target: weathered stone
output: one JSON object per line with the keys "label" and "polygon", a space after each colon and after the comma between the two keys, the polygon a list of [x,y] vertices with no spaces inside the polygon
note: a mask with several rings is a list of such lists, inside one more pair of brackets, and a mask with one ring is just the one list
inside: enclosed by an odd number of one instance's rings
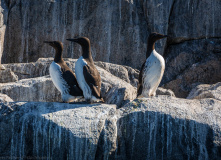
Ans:
{"label": "weathered stone", "polygon": [[198,99],[209,98],[213,98],[219,100],[221,100],[221,82],[220,82],[218,83],[217,83],[213,85],[203,84],[199,85],[193,89],[192,90],[188,96],[187,99]]}
{"label": "weathered stone", "polygon": [[175,95],[172,90],[168,89],[165,89],[161,87],[158,87],[156,91],[156,95],[167,95],[175,97]]}
{"label": "weathered stone", "polygon": [[11,69],[18,77],[19,80],[23,79],[39,77],[49,75],[49,67],[51,63],[49,62],[34,62],[30,63],[17,63],[3,64],[4,67],[7,68]]}
{"label": "weathered stone", "polygon": [[[17,63],[3,64],[2,66],[6,68],[10,68],[13,72],[15,72],[19,79],[23,79],[30,78],[39,77],[47,75],[49,75],[49,67],[52,62],[54,58],[39,58],[36,62],[28,63]],[[135,87],[137,86],[139,71],[128,66],[124,66],[110,63],[97,61],[99,62],[94,62],[96,66],[98,66],[104,69],[112,74],[117,77],[129,83]],[[64,58],[65,61],[70,68],[74,71],[75,69],[75,64],[77,60],[78,59]]]}
{"label": "weathered stone", "polygon": [[220,19],[221,15],[220,11],[221,7],[221,1],[219,0],[213,0],[209,1],[205,0],[198,1],[188,0],[183,0],[179,1],[174,1],[173,7],[171,8],[170,12],[170,16],[168,20],[169,24],[168,30],[168,34],[172,37],[175,42],[178,43],[183,41],[187,41],[193,39],[205,39],[213,37],[221,37],[221,29],[219,26],[221,25],[221,21]]}
{"label": "weathered stone", "polygon": [[102,62],[98,61],[100,62],[95,62],[95,66],[96,65],[104,69],[112,74],[117,77],[118,77],[123,80],[129,83],[135,87],[136,87],[138,82],[139,70],[134,69],[128,66],[119,65],[110,63]]}
{"label": "weathered stone", "polygon": [[135,159],[139,160],[148,159],[152,160],[159,159],[221,159],[221,109],[220,111],[221,101],[213,99],[191,100],[181,99],[168,96],[157,96],[159,97],[137,99],[129,103],[121,109],[116,109],[116,105],[98,104],[88,105],[90,104],[74,104],[54,103],[32,102],[14,102],[6,104],[0,104],[0,158],[7,159],[13,157],[17,157],[23,159],[30,157],[53,159],[117,159],[126,160]]}
{"label": "weathered stone", "polygon": [[46,77],[41,77],[35,78],[25,79],[12,83],[0,83],[0,92],[7,95],[13,99],[15,101],[29,101],[54,102],[61,102],[61,97],[60,93],[53,84],[50,77],[48,76],[44,76]]}
{"label": "weathered stone", "polygon": [[[177,90],[174,93],[179,97],[186,97],[192,88],[192,84],[196,83],[197,80],[190,83],[183,81],[180,88],[174,84],[172,88],[172,82],[179,84],[177,78],[185,71],[190,70],[189,78],[198,75],[191,71],[191,66],[195,64],[209,63],[215,59],[217,64],[220,59],[221,48],[220,41],[220,23],[221,25],[220,16],[220,0],[214,0],[210,2],[204,0],[200,1],[184,0],[178,2],[173,0],[166,1],[162,0],[139,0],[132,1],[124,0],[112,2],[108,1],[73,1],[69,0],[63,1],[45,1],[14,0],[12,1],[1,1],[0,37],[1,41],[0,50],[0,60],[4,42],[3,63],[22,62],[29,62],[37,60],[40,57],[50,57],[54,56],[54,50],[43,43],[44,40],[60,40],[64,42],[64,57],[78,58],[81,54],[81,49],[79,45],[68,42],[64,39],[76,36],[86,36],[91,39],[92,53],[95,60],[110,62],[120,64],[128,65],[134,68],[140,68],[145,59],[146,45],[147,36],[154,31],[169,35],[171,37],[156,43],[156,50],[165,56],[167,61],[165,75],[162,84],[167,84],[168,88]],[[219,81],[207,82],[217,78],[212,78],[206,74],[206,78],[199,83],[216,83]],[[129,82],[126,74],[122,74],[121,78]],[[129,75],[129,80],[134,87],[138,81],[133,82]],[[114,69],[111,74],[117,73]],[[220,70],[219,66],[215,70]]]}
{"label": "weathered stone", "polygon": [[7,68],[3,70],[1,68],[0,73],[0,83],[5,83],[18,81],[18,76],[13,73],[15,72],[10,71],[12,70]]}
{"label": "weathered stone", "polygon": [[8,96],[4,94],[1,94],[0,92],[0,103],[11,102],[13,102],[13,100]]}
{"label": "weathered stone", "polygon": [[6,69],[1,63],[0,66],[0,70],[5,70]]}
{"label": "weathered stone", "polygon": [[170,47],[168,47],[166,58],[166,67],[163,78],[161,84],[164,84],[164,88],[170,89],[174,91],[174,92],[177,97],[186,98],[191,90],[195,87],[194,83],[213,84],[221,81],[221,76],[220,72],[221,68],[221,62],[220,64],[221,56],[221,39],[207,39],[205,40],[195,40],[186,42],[179,44],[173,45]]}
{"label": "weathered stone", "polygon": [[112,1],[84,1],[86,0],[76,1],[69,0],[63,1],[52,1],[44,0],[40,1],[34,0],[18,0],[9,2],[10,8],[10,13],[8,14],[7,29],[5,36],[5,42],[2,63],[32,62],[35,61],[40,57],[53,57],[54,55],[52,48],[44,44],[43,41],[48,40],[61,40],[64,44],[64,57],[79,58],[81,49],[79,45],[68,42],[65,38],[72,38],[75,36],[84,36],[89,37],[91,41],[92,53],[94,60],[99,61],[103,61],[120,64],[129,65],[133,67],[140,67],[140,58],[145,58],[146,38],[148,34],[147,25],[139,1],[130,2],[125,0],[110,2]]}
{"label": "weathered stone", "polygon": [[122,106],[131,100],[135,99],[136,97],[137,92],[135,87],[132,86],[132,85],[117,77],[116,77],[105,70],[99,67],[97,67],[98,70],[101,76],[102,85],[102,89],[103,87],[109,92],[102,92],[105,90],[101,89],[102,93],[103,98],[104,96],[105,103],[111,104],[115,104],[119,107]]}
{"label": "weathered stone", "polygon": [[[7,83],[1,84],[0,82],[0,92],[9,95],[15,101],[31,101],[54,102],[61,102],[61,97],[60,93],[53,84],[50,77],[48,76],[43,76],[45,77],[40,77],[27,79],[23,79],[17,82],[13,83]],[[101,92],[104,99],[106,103],[111,104],[115,104],[119,107],[123,105],[129,101],[135,99],[136,97],[136,90],[133,86],[117,77],[114,76],[100,67],[97,67],[98,70],[101,76],[102,84]],[[72,63],[72,68],[74,63],[68,62],[70,63],[70,67]]]}
{"label": "weathered stone", "polygon": [[135,159],[139,160],[144,159],[148,159],[152,160],[159,159],[221,159],[221,112],[220,108],[221,102],[214,99],[194,100],[189,100],[174,98],[166,96],[156,97],[145,99],[137,99],[118,110],[121,112],[121,116],[118,120],[118,143],[119,149],[114,154],[118,156],[124,156],[119,159],[124,159],[131,160]]}
{"label": "weathered stone", "polygon": [[95,159],[98,146],[99,143],[104,142],[99,148],[105,151],[103,155],[108,156],[114,147],[117,136],[116,117],[114,117],[116,109],[115,105],[98,104],[96,105],[88,105],[56,103],[30,102],[18,102],[16,103],[11,103],[7,106],[0,103],[0,133],[1,131],[0,138],[1,141],[0,146],[0,157],[3,159],[8,159],[8,157],[19,157],[22,159],[31,159],[29,158],[45,159]]}

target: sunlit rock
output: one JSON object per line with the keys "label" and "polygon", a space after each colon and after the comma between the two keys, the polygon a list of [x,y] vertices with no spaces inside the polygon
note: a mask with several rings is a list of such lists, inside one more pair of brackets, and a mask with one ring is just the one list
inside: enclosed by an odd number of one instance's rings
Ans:
{"label": "sunlit rock", "polygon": [[193,89],[192,90],[188,96],[187,99],[198,99],[209,98],[213,98],[219,100],[221,100],[221,82],[211,85],[205,84],[202,84],[197,86]]}
{"label": "sunlit rock", "polygon": [[167,95],[175,97],[175,95],[173,91],[169,89],[165,89],[161,87],[158,87],[156,91],[156,95]]}
{"label": "sunlit rock", "polygon": [[137,99],[120,109],[121,116],[118,120],[118,142],[119,150],[116,151],[118,156],[124,156],[120,159],[134,160],[135,159],[139,160],[146,159],[154,160],[159,159],[221,159],[220,149],[221,151],[221,109],[220,111],[221,102],[214,99],[192,100],[181,99],[164,96],[149,98]]}
{"label": "sunlit rock", "polygon": [[99,149],[104,151],[103,156],[107,157],[109,154],[116,146],[115,142],[117,137],[116,116],[115,117],[116,106],[114,105],[99,104],[91,105],[53,103],[33,102],[25,103],[27,102],[19,102],[15,103],[11,103],[7,106],[0,103],[0,115],[2,115],[0,119],[0,158],[7,159],[11,157],[17,157],[23,159],[30,157],[38,159],[95,159],[98,151],[98,144],[103,142],[102,147],[100,144]]}
{"label": "sunlit rock", "polygon": [[[12,83],[0,83],[0,92],[9,96],[15,101],[26,101],[55,102],[62,102],[61,98],[60,93],[54,85],[52,81],[51,80],[50,76],[42,76],[44,77],[39,77],[19,80],[19,81]],[[115,104],[119,107],[136,98],[136,88],[134,87],[130,84],[111,74],[105,70],[99,67],[97,67],[98,70],[101,76],[102,83],[101,94],[105,101],[105,103],[111,104]]]}
{"label": "sunlit rock", "polygon": [[182,99],[166,96],[157,96],[159,97],[137,99],[129,103],[122,108],[116,110],[116,105],[98,104],[72,104],[40,102],[14,102],[6,104],[0,103],[0,141],[0,157],[4,159],[14,159],[11,157],[17,157],[24,160],[28,157],[43,159],[104,159],[139,160],[148,159],[152,160],[159,159],[221,159],[220,151],[221,147],[221,101],[213,99],[191,100]]}
{"label": "sunlit rock", "polygon": [[1,94],[0,92],[0,103],[11,102],[13,102],[13,100],[8,96],[4,94]]}

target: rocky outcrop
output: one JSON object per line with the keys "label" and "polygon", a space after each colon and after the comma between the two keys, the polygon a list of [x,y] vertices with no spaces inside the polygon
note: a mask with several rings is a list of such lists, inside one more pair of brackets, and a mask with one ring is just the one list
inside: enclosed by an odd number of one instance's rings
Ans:
{"label": "rocky outcrop", "polygon": [[105,142],[105,146],[103,146],[106,156],[116,147],[114,142],[117,134],[116,128],[115,105],[98,104],[96,105],[74,105],[61,103],[25,102],[18,102],[16,103],[11,103],[7,106],[2,104],[0,106],[0,112],[1,116],[0,121],[0,137],[1,141],[0,146],[0,155],[1,159],[17,159],[13,157],[19,157],[23,159],[29,158],[46,159],[94,159],[96,155],[98,144],[101,141]]}
{"label": "rocky outcrop", "polygon": [[[2,10],[1,15],[1,40],[2,46],[0,52],[4,54],[2,59],[3,63],[27,62],[34,62],[40,57],[54,57],[54,50],[43,43],[44,40],[61,40],[64,44],[64,57],[77,58],[81,55],[81,50],[80,46],[66,41],[65,39],[77,36],[86,36],[91,39],[92,53],[95,61],[102,61],[126,65],[139,69],[145,60],[146,44],[147,38],[150,32],[159,32],[171,36],[166,40],[162,40],[156,43],[156,50],[164,56],[166,60],[166,69],[161,86],[167,89],[171,89],[179,97],[186,98],[191,90],[195,87],[196,82],[211,84],[221,81],[220,74],[217,74],[221,68],[219,62],[221,57],[220,28],[220,10],[221,2],[218,0],[213,0],[210,2],[203,0],[201,2],[188,0],[179,2],[173,0],[165,1],[161,0],[155,1],[146,0],[134,1],[122,0],[113,2],[105,1],[95,1],[91,2],[82,0],[78,2],[69,0],[63,1],[40,1],[19,0],[15,1],[2,1],[1,6]],[[117,67],[109,72],[113,74],[136,86],[137,81],[133,81],[133,76],[138,74],[136,70],[132,70],[126,74],[118,74],[118,71],[125,73],[125,68]],[[102,62],[96,64],[107,69],[112,65],[102,64]],[[25,72],[19,75],[23,77],[30,75]],[[4,43],[4,52],[3,49],[3,41]]]}
{"label": "rocky outcrop", "polygon": [[12,69],[6,68],[4,66],[0,68],[0,83],[2,83],[13,82],[18,81],[18,76],[14,74],[15,73],[10,70]]}
{"label": "rocky outcrop", "polygon": [[[40,58],[37,62],[27,63],[3,64],[4,67],[13,71],[18,77],[21,81],[14,83],[0,84],[0,90],[1,92],[10,96],[16,101],[37,101],[52,102],[61,101],[60,94],[51,81],[50,77],[43,77],[49,74],[49,67],[54,58]],[[111,104],[115,104],[119,107],[136,98],[136,88],[138,80],[139,71],[130,67],[103,62],[95,62],[102,79],[102,87],[101,91],[106,103]],[[157,95],[166,95],[175,96],[173,92],[169,90],[162,88],[157,88]],[[67,65],[73,70],[75,70],[75,65],[76,59],[65,58]],[[51,92],[47,91],[51,87]]]}
{"label": "rocky outcrop", "polygon": [[169,89],[165,89],[161,87],[158,87],[156,91],[156,95],[167,95],[175,97],[175,95],[173,91]]}
{"label": "rocky outcrop", "polygon": [[[0,92],[6,94],[16,101],[26,101],[55,102],[61,102],[61,97],[60,93],[56,88],[51,80],[50,76],[45,76],[41,77],[31,78],[26,79],[22,79],[17,82],[11,83],[0,83]],[[97,68],[101,76],[102,84],[101,92],[104,99],[106,103],[111,104],[115,104],[119,107],[123,105],[136,98],[136,88],[130,84],[99,67]],[[35,62],[37,63],[17,64],[10,64],[4,66],[10,68],[20,75],[19,78],[26,77],[34,77],[37,75],[43,75],[48,73],[48,68],[50,63],[41,63]],[[75,62],[71,61],[67,61],[67,64],[74,70]]]}
{"label": "rocky outcrop", "polygon": [[22,159],[29,157],[52,159],[125,159],[148,159],[152,160],[157,159],[221,159],[221,113],[220,108],[221,102],[215,99],[189,100],[174,98],[166,96],[159,96],[154,98],[141,99],[137,99],[129,103],[122,108],[116,109],[116,105],[98,104],[89,105],[85,104],[42,103],[44,102],[15,102],[7,104],[0,104],[0,112],[1,116],[0,121],[0,137],[1,141],[0,146],[0,157],[7,159],[7,157],[19,157]]}
{"label": "rocky outcrop", "polygon": [[1,94],[0,92],[0,103],[13,102],[13,100],[8,96],[4,94]]}
{"label": "rocky outcrop", "polygon": [[12,83],[0,83],[0,92],[7,95],[13,99],[15,101],[27,101],[32,102],[30,101],[47,102],[62,102],[60,93],[53,84],[53,83],[50,77],[49,76],[45,76],[43,77],[33,78],[20,80],[20,81]]}
{"label": "rocky outcrop", "polygon": [[162,97],[147,99],[138,99],[120,109],[121,114],[121,118],[118,119],[118,142],[119,150],[118,155],[124,155],[128,159],[148,159],[152,160],[159,159],[219,159],[221,158],[220,150],[221,152],[221,120],[220,111],[221,102],[213,99],[195,100],[188,100],[162,96]]}
{"label": "rocky outcrop", "polygon": [[[36,62],[26,63],[17,63],[3,64],[2,66],[6,68],[10,69],[17,75],[19,79],[24,79],[38,77],[49,75],[49,67],[52,62],[54,58],[39,58]],[[128,66],[119,65],[105,62],[95,61],[95,65],[104,69],[109,72],[113,75],[129,83],[135,87],[137,86],[139,71]],[[74,71],[75,69],[75,63],[77,60],[78,59],[64,58],[65,61],[70,68]]]}
{"label": "rocky outcrop", "polygon": [[213,84],[221,81],[221,73],[220,75],[221,65],[220,61],[221,59],[221,48],[220,44],[221,40],[212,38],[213,39],[199,40],[194,40],[172,45],[172,46],[167,48],[166,63],[166,67],[163,79],[162,80],[163,87],[168,89],[172,89],[177,97],[186,98],[191,90],[198,84]]}
{"label": "rocky outcrop", "polygon": [[[39,77],[40,77],[44,76],[49,75],[49,70],[50,62],[40,62],[36,61],[38,62],[24,63],[17,63],[3,64],[4,67],[9,69],[13,71],[18,77],[19,80],[24,79]],[[52,63],[52,60],[51,61]]]}
{"label": "rocky outcrop", "polygon": [[96,65],[104,69],[112,74],[117,77],[118,77],[123,80],[129,83],[135,87],[137,87],[139,74],[139,70],[131,68],[132,67],[120,65],[104,62],[102,62],[98,61],[100,62],[95,62],[95,66]]}
{"label": "rocky outcrop", "polygon": [[220,82],[218,83],[217,83],[213,85],[203,84],[199,85],[192,90],[188,96],[187,99],[198,99],[209,98],[213,98],[221,101],[221,82]]}

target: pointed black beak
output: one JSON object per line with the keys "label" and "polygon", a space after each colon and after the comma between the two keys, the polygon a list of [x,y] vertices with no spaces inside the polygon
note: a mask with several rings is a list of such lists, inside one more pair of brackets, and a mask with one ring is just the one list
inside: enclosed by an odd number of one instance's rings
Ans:
{"label": "pointed black beak", "polygon": [[67,39],[65,40],[76,42],[77,42],[79,41],[75,38],[73,39]]}
{"label": "pointed black beak", "polygon": [[167,35],[161,35],[160,39],[161,38],[165,38],[169,36]]}
{"label": "pointed black beak", "polygon": [[44,41],[44,43],[51,44],[53,42],[49,41]]}

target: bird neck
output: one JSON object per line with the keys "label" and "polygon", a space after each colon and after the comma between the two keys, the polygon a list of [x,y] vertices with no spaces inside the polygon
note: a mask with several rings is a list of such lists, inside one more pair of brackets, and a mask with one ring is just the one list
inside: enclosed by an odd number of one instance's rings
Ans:
{"label": "bird neck", "polygon": [[88,61],[93,62],[92,54],[91,53],[91,49],[90,45],[86,45],[88,46],[82,46],[83,54],[82,55],[84,59],[88,59]]}
{"label": "bird neck", "polygon": [[147,51],[146,54],[146,58],[148,58],[151,54],[152,52],[155,48],[155,42],[151,41],[148,41]]}
{"label": "bird neck", "polygon": [[60,48],[55,48],[56,52],[54,60],[56,63],[63,60],[62,55],[62,49]]}

